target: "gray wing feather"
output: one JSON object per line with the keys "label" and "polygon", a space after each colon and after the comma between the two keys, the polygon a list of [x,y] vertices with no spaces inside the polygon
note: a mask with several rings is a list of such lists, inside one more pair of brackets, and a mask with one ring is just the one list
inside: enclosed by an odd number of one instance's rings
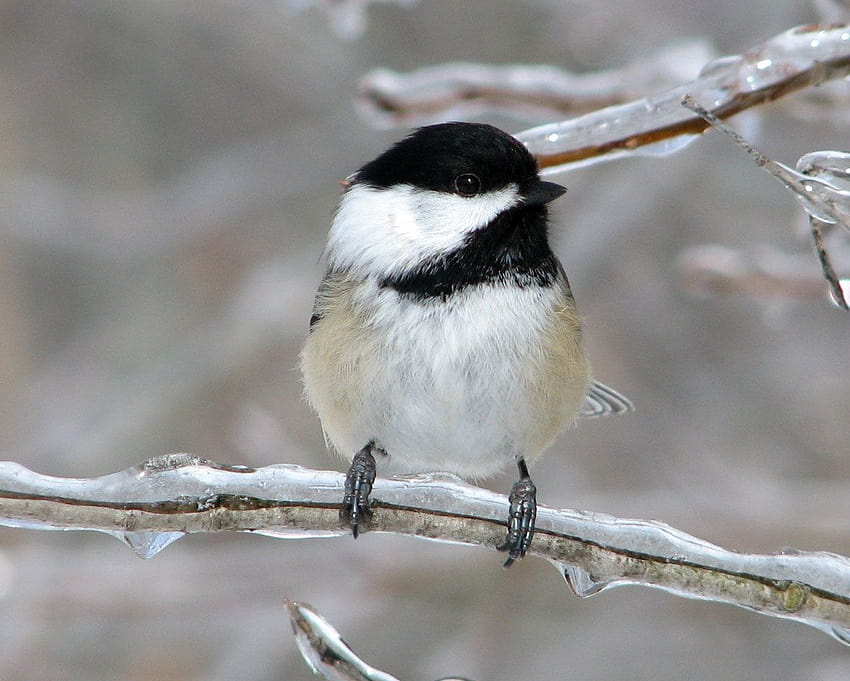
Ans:
{"label": "gray wing feather", "polygon": [[617,414],[634,411],[634,406],[627,398],[611,388],[598,381],[593,380],[588,389],[582,406],[579,411],[579,417],[592,418],[612,414]]}
{"label": "gray wing feather", "polygon": [[324,309],[327,305],[327,297],[332,284],[338,276],[336,272],[327,270],[319,286],[315,297],[308,329],[311,331],[317,322],[319,322],[324,316]]}

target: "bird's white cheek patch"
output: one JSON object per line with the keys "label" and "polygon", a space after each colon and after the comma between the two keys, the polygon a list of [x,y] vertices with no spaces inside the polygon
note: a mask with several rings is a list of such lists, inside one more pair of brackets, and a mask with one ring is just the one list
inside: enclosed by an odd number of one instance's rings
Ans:
{"label": "bird's white cheek patch", "polygon": [[500,214],[518,204],[520,200],[516,186],[511,185],[502,189],[473,197],[463,197],[456,195],[430,191],[415,193],[412,197],[415,218],[422,237],[431,241],[436,245],[445,247],[452,243],[461,241],[468,234],[487,225]]}
{"label": "bird's white cheek patch", "polygon": [[513,185],[478,196],[467,198],[447,193],[420,189],[407,185],[381,189],[355,185],[344,196],[330,232],[328,243],[328,255],[331,266],[362,268],[383,275],[414,267],[459,247],[468,234],[485,226],[503,212],[520,203],[518,188]]}

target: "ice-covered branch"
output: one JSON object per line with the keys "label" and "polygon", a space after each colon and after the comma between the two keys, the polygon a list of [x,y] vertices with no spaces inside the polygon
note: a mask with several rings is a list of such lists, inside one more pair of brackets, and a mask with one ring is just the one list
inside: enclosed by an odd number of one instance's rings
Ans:
{"label": "ice-covered branch", "polygon": [[681,149],[710,125],[698,115],[681,107],[681,99],[687,94],[702,103],[718,118],[724,119],[766,102],[777,100],[794,92],[848,75],[850,71],[850,25],[828,26],[807,26],[794,28],[752,48],[740,55],[720,58],[706,65],[697,79],[661,93],[566,121],[533,128],[517,135],[537,157],[542,168],[554,171],[618,157],[637,154],[662,155]]}
{"label": "ice-covered branch", "polygon": [[[288,610],[296,642],[303,658],[315,674],[330,681],[399,681],[396,677],[372,667],[359,657],[346,642],[332,624],[328,621],[311,606],[305,603],[294,602],[287,600],[285,603]],[[437,681],[471,681],[460,677],[445,677]]]}
{"label": "ice-covered branch", "polygon": [[[717,116],[724,119],[764,103],[780,99],[797,91],[847,76],[850,71],[850,25],[845,25],[794,27],[738,55],[713,60],[705,65],[696,79],[656,94],[594,111],[565,121],[535,127],[517,134],[536,156],[544,172],[556,172],[630,155],[665,155],[681,149],[709,126],[700,116],[682,108],[681,99],[688,93]],[[369,99],[378,102],[391,102],[400,117],[406,113],[400,110],[408,98],[413,108],[428,108],[433,120],[455,112],[472,91],[477,104],[486,102],[488,111],[541,107],[540,91],[563,92],[565,82],[577,83],[568,76],[553,70],[535,70],[526,66],[526,74],[534,78],[510,78],[495,91],[491,86],[494,72],[486,67],[464,66],[461,78],[456,64],[404,76],[375,71],[364,80]],[[598,75],[600,92],[610,91],[610,73]],[[381,111],[374,122],[386,126],[386,111]],[[592,79],[581,80],[583,91],[591,90]],[[479,93],[495,93],[488,100]]]}
{"label": "ice-covered branch", "polygon": [[[830,151],[813,152],[805,155],[797,163],[800,172],[768,158],[716,116],[702,107],[687,94],[682,101],[683,106],[697,114],[709,124],[730,137],[752,157],[756,164],[781,182],[801,204],[805,211],[822,222],[841,225],[850,232],[850,189],[846,188],[850,177],[850,153]],[[839,186],[839,182],[846,186]]]}
{"label": "ice-covered branch", "polygon": [[315,674],[331,681],[398,681],[398,679],[372,667],[356,655],[332,625],[309,605],[286,600],[286,605],[288,609],[295,639],[302,656]]}
{"label": "ice-covered branch", "polygon": [[[843,310],[849,309],[844,290],[845,284],[836,273],[824,242],[822,225],[837,225],[850,232],[850,153],[833,151],[821,151],[808,153],[798,160],[796,170],[768,158],[726,124],[686,95],[682,102],[683,106],[697,114],[712,126],[731,138],[750,155],[758,166],[780,181],[809,215],[813,238],[824,276],[828,283],[834,303]],[[779,279],[780,290],[784,282]],[[767,290],[773,294],[772,286]]]}
{"label": "ice-covered branch", "polygon": [[[30,529],[93,530],[107,533],[126,541],[140,556],[149,557],[186,533],[244,531],[279,537],[333,536],[347,534],[337,523],[344,476],[336,472],[314,471],[291,465],[276,465],[255,469],[223,466],[188,455],[168,455],[112,475],[88,479],[68,479],[39,475],[15,463],[0,463],[0,524]],[[850,642],[850,560],[836,554],[788,551],[774,555],[741,554],[723,549],[657,522],[614,518],[606,515],[540,507],[532,553],[545,558],[557,567],[577,595],[586,597],[614,585],[642,584],[687,597],[730,603],[769,615],[800,621],[824,630],[846,643]],[[450,476],[432,474],[379,480],[374,485],[371,530],[494,548],[504,538],[508,499]]]}
{"label": "ice-covered branch", "polygon": [[677,41],[664,47],[647,59],[639,60],[622,68],[577,75],[550,65],[491,65],[461,62],[425,67],[406,73],[378,67],[360,79],[357,106],[369,122],[380,127],[411,127],[449,118],[464,119],[494,111],[523,119],[546,120],[578,115],[631,100],[649,91],[664,89],[693,78],[702,66],[715,55],[704,40]]}

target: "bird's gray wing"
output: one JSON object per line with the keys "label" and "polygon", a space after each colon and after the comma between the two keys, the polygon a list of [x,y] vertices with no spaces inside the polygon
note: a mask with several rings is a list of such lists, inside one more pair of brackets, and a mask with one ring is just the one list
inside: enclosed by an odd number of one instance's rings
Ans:
{"label": "bird's gray wing", "polygon": [[319,286],[315,297],[310,319],[309,326],[311,332],[316,323],[320,321],[323,317],[328,303],[328,299],[332,297],[335,291],[334,287],[341,275],[331,270],[327,270]]}
{"label": "bird's gray wing", "polygon": [[592,418],[612,414],[617,414],[634,411],[634,406],[627,398],[613,389],[598,381],[593,380],[588,389],[582,406],[579,411],[579,417]]}

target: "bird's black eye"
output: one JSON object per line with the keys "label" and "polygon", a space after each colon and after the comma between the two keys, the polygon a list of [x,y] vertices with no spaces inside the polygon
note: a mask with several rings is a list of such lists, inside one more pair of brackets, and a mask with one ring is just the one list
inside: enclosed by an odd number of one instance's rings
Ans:
{"label": "bird's black eye", "polygon": [[470,197],[479,193],[481,188],[481,181],[477,175],[469,173],[458,175],[454,180],[454,189],[457,194],[466,197]]}

